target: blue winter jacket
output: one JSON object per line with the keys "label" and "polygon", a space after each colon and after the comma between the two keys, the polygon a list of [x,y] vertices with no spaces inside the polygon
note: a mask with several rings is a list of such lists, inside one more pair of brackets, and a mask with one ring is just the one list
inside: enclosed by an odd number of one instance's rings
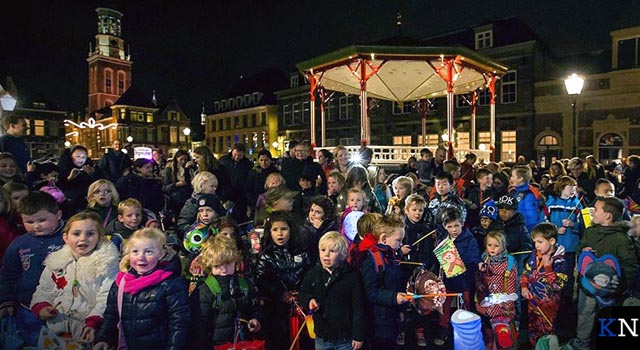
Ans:
{"label": "blue winter jacket", "polygon": [[578,198],[574,196],[565,200],[556,196],[549,196],[546,202],[546,205],[549,211],[549,221],[559,227],[563,226],[562,221],[565,219],[569,219],[574,223],[574,227],[567,227],[565,233],[558,235],[558,244],[564,246],[566,253],[575,253],[580,237],[580,229],[581,215],[579,211],[583,208]]}
{"label": "blue winter jacket", "polygon": [[365,295],[373,311],[373,317],[374,333],[376,337],[386,339],[396,339],[398,326],[396,321],[400,308],[397,303],[396,294],[404,289],[400,280],[400,272],[399,267],[394,261],[393,250],[388,245],[376,244],[377,248],[384,254],[384,266],[376,267],[376,263],[372,255],[368,253],[361,266],[361,273],[364,285]]}
{"label": "blue winter jacket", "polygon": [[17,303],[23,304],[27,306],[31,305],[31,298],[36,289],[42,272],[44,268],[43,262],[49,254],[62,248],[64,244],[62,237],[63,222],[61,221],[55,232],[49,235],[43,236],[36,236],[29,233],[21,235],[12,242],[7,249],[3,258],[0,270],[0,305],[5,306],[17,306]]}
{"label": "blue winter jacket", "polygon": [[543,220],[543,217],[541,211],[541,205],[542,199],[536,197],[536,195],[532,192],[528,183],[518,186],[517,186],[510,191],[510,195],[514,197],[518,202],[518,212],[523,215],[527,229],[531,232],[535,226]]}

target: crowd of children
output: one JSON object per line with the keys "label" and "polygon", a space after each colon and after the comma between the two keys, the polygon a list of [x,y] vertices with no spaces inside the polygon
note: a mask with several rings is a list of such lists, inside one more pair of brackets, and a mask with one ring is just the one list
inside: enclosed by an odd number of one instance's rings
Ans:
{"label": "crowd of children", "polygon": [[[75,192],[72,202],[55,195],[55,169],[43,169],[36,175],[30,164],[29,181],[44,187],[23,186],[7,164],[0,174],[4,185],[0,192],[0,318],[12,317],[25,346],[51,349],[53,343],[73,344],[85,349],[220,349],[235,342],[253,341],[268,349],[289,349],[295,337],[295,349],[395,349],[412,339],[418,347],[451,345],[453,306],[480,314],[485,345],[490,349],[511,349],[534,345],[544,335],[559,334],[576,349],[589,349],[596,311],[603,307],[620,303],[627,297],[637,298],[640,224],[631,229],[624,203],[615,197],[615,186],[605,178],[594,182],[592,203],[585,202],[579,180],[566,176],[546,177],[547,186],[538,186],[528,165],[516,165],[506,173],[498,168],[474,166],[475,157],[467,157],[463,166],[453,161],[442,162],[441,150],[421,152],[416,174],[386,178],[380,168],[371,171],[358,164],[349,164],[345,177],[338,168],[327,170],[325,186],[316,183],[323,180],[303,170],[299,175],[296,192],[290,189],[267,152],[260,152],[258,165],[251,171],[248,210],[256,219],[242,223],[235,220],[237,212],[221,193],[215,165],[205,166],[185,178],[186,160],[170,169],[180,174],[168,188],[175,188],[188,178],[193,192],[177,209],[174,231],[164,230],[155,198],[146,192],[161,190],[138,183],[154,170],[150,162],[134,162],[132,176],[119,178],[119,187],[107,179],[93,179],[94,169],[80,147],[69,153],[69,170],[61,173],[63,180],[86,192],[81,196]],[[603,290],[590,291],[580,281],[594,275],[586,271],[604,255],[620,266]],[[444,284],[442,290],[417,292],[417,276],[428,271],[431,285]],[[510,182],[509,190],[495,186],[493,179]],[[0,157],[0,165],[11,162],[11,157]]]}

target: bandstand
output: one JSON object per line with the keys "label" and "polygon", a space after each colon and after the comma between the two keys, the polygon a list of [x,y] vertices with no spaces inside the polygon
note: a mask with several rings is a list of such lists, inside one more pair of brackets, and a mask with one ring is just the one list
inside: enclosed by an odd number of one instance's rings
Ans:
{"label": "bandstand", "polygon": [[[312,145],[322,148],[325,142],[325,114],[324,103],[326,90],[337,91],[360,96],[360,139],[366,142],[370,141],[371,130],[368,112],[368,97],[396,102],[400,104],[437,97],[447,96],[447,129],[449,158],[455,156],[453,148],[454,120],[454,95],[472,93],[470,103],[472,108],[471,119],[471,145],[475,148],[475,122],[477,94],[479,90],[488,88],[491,95],[490,106],[490,150],[471,149],[467,150],[459,150],[455,153],[471,151],[476,152],[480,158],[488,159],[488,152],[494,160],[495,138],[495,115],[496,81],[507,72],[507,67],[483,55],[463,47],[370,46],[355,45],[328,53],[297,64],[297,68],[304,74],[310,84],[310,125]],[[383,146],[369,145],[374,151],[373,163],[389,163],[404,159],[407,152],[406,147]],[[321,138],[319,144],[316,143],[316,129],[315,106],[317,100],[320,101]],[[421,143],[424,147],[426,128],[426,118],[423,118]]]}

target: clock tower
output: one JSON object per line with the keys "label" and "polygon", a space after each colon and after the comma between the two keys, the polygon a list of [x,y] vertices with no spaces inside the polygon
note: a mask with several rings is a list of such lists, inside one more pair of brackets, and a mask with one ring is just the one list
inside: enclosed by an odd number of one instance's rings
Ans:
{"label": "clock tower", "polygon": [[87,59],[89,70],[88,105],[88,111],[91,115],[96,111],[114,104],[123,93],[130,87],[132,79],[132,62],[129,54],[125,54],[124,43],[121,33],[123,13],[109,8],[96,8],[98,32],[95,38],[95,45],[90,45],[89,55]]}

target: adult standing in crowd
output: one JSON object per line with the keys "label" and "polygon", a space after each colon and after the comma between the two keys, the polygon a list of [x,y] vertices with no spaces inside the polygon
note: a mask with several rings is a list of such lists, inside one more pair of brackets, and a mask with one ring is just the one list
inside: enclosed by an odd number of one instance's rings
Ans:
{"label": "adult standing in crowd", "polygon": [[217,189],[215,193],[224,201],[228,199],[228,192],[230,179],[227,170],[215,157],[211,151],[207,146],[200,146],[192,151],[193,161],[190,161],[184,166],[192,172],[192,178],[195,173],[207,171],[215,175],[218,181]]}
{"label": "adult standing in crowd", "polygon": [[117,139],[112,142],[112,147],[108,148],[106,152],[100,160],[98,165],[106,179],[107,179],[113,183],[115,183],[122,177],[128,174],[132,163],[130,157],[122,151],[122,144],[120,140]]}
{"label": "adult standing in crowd", "polygon": [[310,155],[310,147],[308,142],[305,141],[298,143],[295,149],[295,158],[283,163],[281,173],[285,179],[287,187],[292,190],[300,191],[299,180],[303,173],[316,179],[320,179],[320,184],[316,183],[318,189],[318,193],[325,195],[327,194],[327,180],[324,171],[319,163],[316,163]]}
{"label": "adult standing in crowd", "polygon": [[334,157],[332,153],[328,150],[326,149],[322,149],[318,152],[317,156],[318,162],[322,167],[325,173],[325,176],[328,176],[330,172],[334,170],[335,168],[334,161]]}
{"label": "adult standing in crowd", "polygon": [[3,121],[6,134],[0,137],[0,152],[7,152],[12,154],[16,164],[24,176],[26,173],[27,164],[31,159],[29,150],[24,139],[26,135],[27,127],[26,120],[22,117],[15,115],[7,115]]}
{"label": "adult standing in crowd", "polygon": [[265,183],[267,176],[278,171],[274,165],[271,153],[267,150],[264,149],[258,152],[258,159],[253,169],[249,172],[246,183],[246,191],[245,191],[249,207],[252,213],[255,213],[258,196],[266,191],[265,187]]}
{"label": "adult standing in crowd", "polygon": [[253,167],[253,163],[245,157],[245,153],[246,149],[244,143],[236,143],[230,152],[221,158],[220,162],[226,170],[229,175],[230,182],[227,192],[227,199],[231,201],[235,204],[232,211],[232,216],[239,222],[245,222],[247,219],[247,212],[248,202],[245,193],[245,185],[247,178]]}
{"label": "adult standing in crowd", "polygon": [[349,151],[342,145],[339,145],[334,148],[333,152],[335,164],[335,169],[339,172],[346,178],[348,171],[351,166]]}
{"label": "adult standing in crowd", "polygon": [[125,176],[121,177],[119,181],[115,184],[121,200],[125,200],[129,198],[135,198],[141,203],[143,207],[150,210],[157,215],[164,207],[164,198],[162,194],[162,185],[158,178],[153,177],[153,160],[145,158],[138,158],[133,163],[131,171]]}
{"label": "adult standing in crowd", "polygon": [[164,170],[166,166],[166,160],[164,156],[163,151],[161,148],[155,148],[152,150],[153,170],[153,176],[159,178],[161,178],[163,174]]}
{"label": "adult standing in crowd", "polygon": [[67,200],[63,203],[62,208],[65,217],[68,218],[87,207],[87,201],[86,196],[90,185],[95,181],[103,177],[99,168],[100,167],[96,167],[92,159],[88,158],[88,151],[83,145],[76,145],[69,150],[65,150],[60,157],[58,165],[60,170],[59,181],[59,187],[64,193]]}
{"label": "adult standing in crowd", "polygon": [[624,199],[628,197],[637,198],[637,194],[638,190],[637,185],[640,178],[640,156],[634,155],[630,155],[626,160],[628,167],[624,169],[623,176],[623,188],[620,194],[620,198]]}
{"label": "adult standing in crowd", "polygon": [[588,175],[584,171],[584,162],[581,158],[575,157],[569,161],[568,168],[570,171],[570,176],[574,178],[577,182],[577,186],[578,197],[586,197],[586,203],[592,202],[595,198],[594,189],[595,191],[595,183],[597,179],[590,179]]}
{"label": "adult standing in crowd", "polygon": [[168,207],[175,216],[177,217],[185,203],[191,196],[193,190],[191,186],[191,179],[192,174],[185,167],[190,158],[186,150],[178,150],[166,168],[163,174],[163,192],[168,196],[167,203]]}

